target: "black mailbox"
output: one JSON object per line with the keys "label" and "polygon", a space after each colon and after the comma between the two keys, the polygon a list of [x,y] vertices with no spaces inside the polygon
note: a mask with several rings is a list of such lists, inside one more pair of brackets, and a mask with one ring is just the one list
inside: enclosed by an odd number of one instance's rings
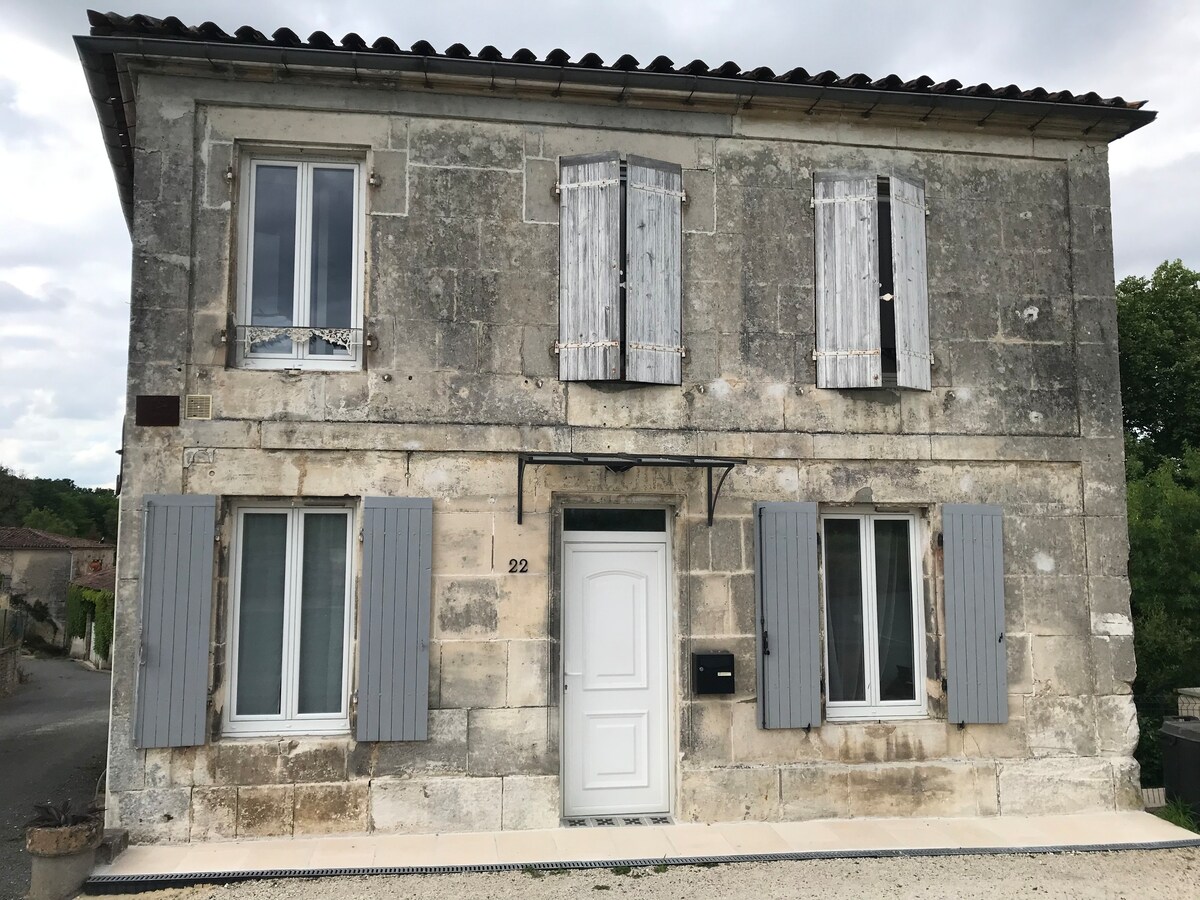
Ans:
{"label": "black mailbox", "polygon": [[723,652],[713,653],[693,653],[693,683],[694,693],[698,695],[713,694],[731,694],[735,692],[734,659],[733,653]]}

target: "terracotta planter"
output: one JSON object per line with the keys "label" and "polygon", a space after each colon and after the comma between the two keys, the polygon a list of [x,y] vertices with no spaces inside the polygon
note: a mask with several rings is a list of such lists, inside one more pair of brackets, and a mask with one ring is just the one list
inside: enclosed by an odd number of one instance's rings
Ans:
{"label": "terracotta planter", "polygon": [[99,845],[103,837],[104,826],[102,820],[98,819],[70,826],[54,827],[27,827],[26,832],[26,847],[29,853],[34,856],[51,858],[69,856],[86,851],[94,851]]}

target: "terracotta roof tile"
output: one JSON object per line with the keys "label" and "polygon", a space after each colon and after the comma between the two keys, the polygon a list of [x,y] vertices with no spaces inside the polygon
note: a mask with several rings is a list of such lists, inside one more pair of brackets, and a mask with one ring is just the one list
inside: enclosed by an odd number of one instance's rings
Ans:
{"label": "terracotta roof tile", "polygon": [[8,526],[0,526],[0,549],[44,549],[48,550],[63,549],[111,549],[113,545],[88,539],[59,535],[31,528]]}

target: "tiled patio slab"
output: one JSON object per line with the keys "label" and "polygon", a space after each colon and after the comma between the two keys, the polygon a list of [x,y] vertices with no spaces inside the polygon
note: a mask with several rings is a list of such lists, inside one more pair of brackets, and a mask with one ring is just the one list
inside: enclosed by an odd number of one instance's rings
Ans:
{"label": "tiled patio slab", "polygon": [[89,893],[119,893],[155,886],[266,877],[448,871],[470,869],[583,867],[629,864],[642,865],[834,857],[1066,851],[1200,846],[1200,837],[1144,812],[1108,813],[1036,817],[850,819],[776,823],[689,824],[428,835],[364,835],[321,838],[247,840],[166,846],[132,846],[112,864],[97,868],[85,889]]}

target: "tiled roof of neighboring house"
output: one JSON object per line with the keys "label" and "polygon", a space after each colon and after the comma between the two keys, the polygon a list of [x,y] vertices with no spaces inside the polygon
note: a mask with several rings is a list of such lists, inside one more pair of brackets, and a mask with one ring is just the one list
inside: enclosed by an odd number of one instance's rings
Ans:
{"label": "tiled roof of neighboring house", "polygon": [[45,550],[76,549],[112,549],[113,545],[89,539],[65,536],[30,528],[7,526],[0,526],[0,549],[40,549]]}
{"label": "tiled roof of neighboring house", "polygon": [[907,106],[932,114],[936,110],[978,113],[981,124],[1000,109],[1027,117],[1036,125],[1057,114],[1079,120],[1081,134],[1092,133],[1103,121],[1110,126],[1107,134],[1095,134],[1112,140],[1153,120],[1155,113],[1143,109],[1145,102],[1096,94],[987,84],[965,85],[956,80],[936,82],[927,75],[905,80],[893,74],[878,79],[859,73],[843,76],[829,70],[813,74],[799,67],[778,73],[766,66],[747,69],[732,61],[714,67],[698,59],[680,67],[663,55],[644,65],[628,53],[608,64],[592,51],[573,61],[569,53],[557,48],[541,58],[524,47],[507,56],[491,44],[474,52],[458,42],[440,52],[423,39],[406,48],[388,36],[369,42],[353,32],[336,41],[320,30],[303,39],[291,28],[281,27],[269,36],[245,24],[230,34],[211,22],[189,27],[176,17],[125,16],[88,11],[92,37],[76,39],[102,127],[128,222],[132,221],[133,151],[126,105],[133,104],[114,59],[118,52],[143,57],[192,57],[217,67],[234,62],[383,71],[411,72],[429,76],[458,75],[539,81],[555,85],[581,84],[619,91],[618,100],[629,90],[642,89],[692,94],[725,94],[747,107],[754,99],[787,98],[811,101],[813,109],[822,102],[866,105],[865,116],[878,105]]}
{"label": "tiled roof of neighboring house", "polygon": [[97,572],[85,574],[73,579],[71,583],[84,588],[106,591],[115,593],[116,573],[114,568],[107,568]]}

